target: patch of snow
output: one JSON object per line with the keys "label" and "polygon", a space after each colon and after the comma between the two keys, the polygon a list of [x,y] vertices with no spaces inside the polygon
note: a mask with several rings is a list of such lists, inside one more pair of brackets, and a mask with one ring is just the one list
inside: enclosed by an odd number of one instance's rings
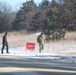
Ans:
{"label": "patch of snow", "polygon": [[40,32],[36,32],[38,33],[34,33],[33,35],[40,35],[42,33]]}
{"label": "patch of snow", "polygon": [[[72,61],[76,62],[76,57],[74,56],[61,56],[54,53],[56,52],[44,53],[39,53],[38,50],[33,50],[35,51],[30,50],[26,50],[25,47],[14,47],[16,48],[12,47],[9,49],[9,52],[11,53],[7,54],[6,51],[7,50],[4,50],[4,54],[0,54],[3,55],[10,55],[17,56],[22,56],[28,58],[41,59],[50,59],[61,60],[65,60]],[[57,51],[57,48],[56,49]],[[72,50],[71,49],[71,51],[72,51]],[[18,58],[19,58],[20,57],[18,57]]]}

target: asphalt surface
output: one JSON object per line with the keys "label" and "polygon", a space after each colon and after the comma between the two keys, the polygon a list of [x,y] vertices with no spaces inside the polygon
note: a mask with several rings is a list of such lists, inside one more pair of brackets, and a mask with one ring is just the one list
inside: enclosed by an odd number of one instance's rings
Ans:
{"label": "asphalt surface", "polygon": [[76,62],[70,60],[66,60],[52,59],[38,59],[34,58],[36,59],[32,58],[28,58],[19,56],[15,56],[9,55],[11,56],[5,55],[0,55],[0,75],[76,75]]}

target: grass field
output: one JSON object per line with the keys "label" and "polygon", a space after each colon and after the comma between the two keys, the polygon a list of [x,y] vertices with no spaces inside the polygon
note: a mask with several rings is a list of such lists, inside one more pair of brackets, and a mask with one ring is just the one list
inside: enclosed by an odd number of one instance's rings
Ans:
{"label": "grass field", "polygon": [[[50,51],[54,51],[59,54],[63,54],[68,55],[66,54],[71,55],[76,55],[76,51],[75,53],[74,50],[76,50],[76,32],[67,32],[65,38],[63,40],[57,41],[53,41],[55,42],[51,41],[49,43],[45,43],[45,44],[47,51],[46,53]],[[28,42],[35,43],[37,46],[38,44],[36,40],[36,39],[38,35],[28,34],[27,33],[23,31],[24,32],[8,32],[8,42],[10,47],[17,47],[26,46],[24,45]],[[2,47],[2,36],[5,34],[3,33],[1,34],[0,35],[0,47]],[[59,51],[56,50],[61,50]],[[72,51],[73,48],[73,52]],[[71,50],[71,51],[70,52],[70,50]],[[67,53],[67,51],[68,51],[68,52]]]}
{"label": "grass field", "polygon": [[[7,39],[10,46],[21,46],[25,45],[26,41],[27,42],[37,43],[36,39],[38,35],[28,34],[25,32],[26,33],[22,32],[8,32],[8,34]],[[76,32],[67,32],[65,36],[65,39],[58,41],[56,41],[52,42],[52,41],[46,44],[53,43],[57,43],[55,42],[62,44],[70,44],[68,43],[72,44],[76,44]],[[2,43],[2,36],[5,34],[3,33],[1,34],[0,35],[0,46]]]}
{"label": "grass field", "polygon": [[[38,36],[34,36],[30,34],[27,34],[23,32],[24,33],[20,32],[9,32],[7,38],[8,42],[10,46],[21,46],[25,45],[26,42],[35,42],[36,44],[36,37]],[[0,46],[2,42],[2,36],[5,34],[3,33],[1,34],[0,35]]]}

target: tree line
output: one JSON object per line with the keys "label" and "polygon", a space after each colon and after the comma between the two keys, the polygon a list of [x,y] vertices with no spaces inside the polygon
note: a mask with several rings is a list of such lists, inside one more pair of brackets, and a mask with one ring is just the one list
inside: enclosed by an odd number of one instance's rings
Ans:
{"label": "tree line", "polygon": [[76,6],[76,0],[52,0],[51,2],[48,0],[42,0],[42,2],[38,5],[33,1],[35,0],[32,0],[24,2],[20,8],[17,12],[13,12],[10,6],[8,6],[8,4],[0,2],[0,32],[9,31],[15,30],[20,31],[18,30],[23,30],[23,29],[29,32],[35,32],[42,31],[49,35],[52,34],[54,35],[56,32],[62,32],[59,30],[63,30],[64,29],[70,31],[76,30],[76,8],[75,10]]}

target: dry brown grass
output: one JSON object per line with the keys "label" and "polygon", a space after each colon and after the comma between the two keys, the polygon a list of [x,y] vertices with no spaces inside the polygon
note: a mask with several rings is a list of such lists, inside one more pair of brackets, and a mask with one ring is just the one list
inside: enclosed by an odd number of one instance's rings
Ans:
{"label": "dry brown grass", "polygon": [[[20,32],[9,32],[8,35],[8,37],[7,37],[9,45],[12,47],[15,46],[13,47],[18,46],[24,46],[27,42],[36,43],[37,43],[36,40],[37,36],[32,36],[34,35],[27,34],[23,32],[24,33]],[[2,42],[2,36],[5,34],[3,33],[1,34],[0,35],[0,46]]]}
{"label": "dry brown grass", "polygon": [[[9,32],[8,35],[8,42],[10,47],[15,47],[19,46],[17,47],[24,46],[26,46],[24,45],[28,42],[35,43],[38,45],[37,40],[36,42],[37,35],[27,34],[27,33],[23,31],[24,32]],[[52,47],[53,48],[54,45],[58,44],[63,45],[61,46],[67,45],[68,47],[72,46],[70,47],[75,47],[76,43],[76,32],[67,32],[65,38],[65,39],[58,41],[52,42],[52,41],[48,43],[46,43],[46,45],[49,51]],[[76,53],[74,52],[68,52],[70,53],[63,52],[65,53],[61,53],[59,54],[66,55],[76,55]],[[0,48],[2,45],[2,36],[5,34],[3,33],[1,34],[0,35]],[[64,50],[64,49],[65,48],[61,49]],[[70,46],[68,46],[68,45],[69,45]]]}
{"label": "dry brown grass", "polygon": [[[37,43],[36,39],[37,37],[37,35],[35,35],[27,34],[27,33],[23,31],[24,32],[9,32],[8,35],[8,41],[10,46],[23,46],[28,42]],[[51,42],[52,43],[56,43],[57,42],[61,44],[67,44],[72,43],[70,44],[75,43],[76,45],[75,40],[76,42],[76,32],[67,32],[65,38],[65,39],[59,41]],[[5,34],[3,33],[1,34],[0,35],[0,46],[2,42],[2,36]],[[49,43],[48,42],[48,44],[49,44]]]}

